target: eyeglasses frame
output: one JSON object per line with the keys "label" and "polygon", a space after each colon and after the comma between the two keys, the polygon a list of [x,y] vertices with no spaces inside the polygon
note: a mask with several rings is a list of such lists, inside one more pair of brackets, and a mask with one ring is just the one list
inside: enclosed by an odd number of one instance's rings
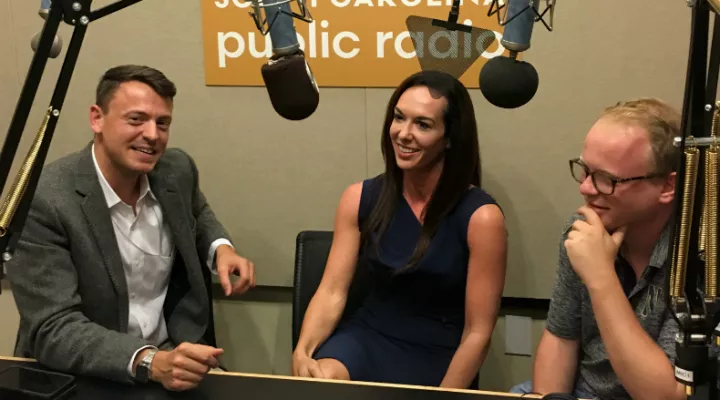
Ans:
{"label": "eyeglasses frame", "polygon": [[[595,171],[591,172],[588,166],[583,163],[581,159],[578,157],[569,160],[569,164],[571,175],[576,182],[583,183],[576,179],[573,173],[573,165],[578,164],[584,169],[587,176],[590,176],[594,187],[600,194],[610,195],[614,194],[616,187],[618,183],[624,183],[632,181],[652,179],[661,177],[665,175],[661,173],[652,173],[641,176],[637,176],[625,178],[620,178],[605,171]],[[600,190],[596,182],[596,173],[600,173],[608,177],[612,184],[610,193],[606,193]]]}

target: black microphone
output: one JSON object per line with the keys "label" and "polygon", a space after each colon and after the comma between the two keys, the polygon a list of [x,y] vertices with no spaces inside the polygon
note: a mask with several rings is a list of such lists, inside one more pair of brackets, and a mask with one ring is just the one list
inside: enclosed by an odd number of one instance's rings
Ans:
{"label": "black microphone", "polygon": [[[270,34],[273,55],[266,64],[261,67],[261,73],[273,107],[278,114],[289,120],[302,120],[313,114],[319,103],[319,89],[303,52],[300,47],[293,21],[295,17],[307,22],[312,22],[303,0],[297,0],[304,15],[298,15],[292,12],[289,3],[293,0],[251,0],[256,13],[251,13],[262,34]],[[259,22],[260,8],[264,8],[268,28],[265,32],[261,27],[265,24]]]}
{"label": "black microphone", "polygon": [[[50,51],[49,56],[51,58],[56,58],[60,54],[62,47],[63,42],[60,36],[55,35]],[[51,0],[41,0],[41,4],[40,8],[38,12],[41,17],[46,20],[48,16],[51,5]],[[37,50],[42,32],[38,32],[31,40],[31,47],[33,51],[37,51]]]}
{"label": "black microphone", "polygon": [[[498,56],[489,60],[482,68],[479,77],[479,83],[480,89],[486,99],[495,106],[503,108],[516,108],[527,104],[536,94],[539,84],[539,77],[535,68],[528,62],[517,60],[517,54],[529,49],[534,24],[536,15],[541,16],[538,12],[538,7],[540,0],[506,0],[506,20],[504,32],[501,44],[510,51],[510,57],[504,56]],[[552,11],[553,4],[547,7]]]}

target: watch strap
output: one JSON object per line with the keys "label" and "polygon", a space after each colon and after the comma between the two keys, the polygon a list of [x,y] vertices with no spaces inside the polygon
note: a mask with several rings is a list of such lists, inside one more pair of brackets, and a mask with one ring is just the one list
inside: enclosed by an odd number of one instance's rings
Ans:
{"label": "watch strap", "polygon": [[143,358],[137,366],[136,369],[136,378],[142,382],[146,382],[151,379],[152,367],[152,363],[155,356],[158,350],[153,348],[143,357]]}

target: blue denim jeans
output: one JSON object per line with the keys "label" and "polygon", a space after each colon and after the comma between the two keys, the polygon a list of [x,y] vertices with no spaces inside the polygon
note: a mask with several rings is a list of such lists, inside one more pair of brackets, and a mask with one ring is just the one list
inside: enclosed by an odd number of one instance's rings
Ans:
{"label": "blue denim jeans", "polygon": [[[532,390],[532,381],[530,380],[517,385],[513,387],[510,391],[510,393],[517,394],[529,394],[533,393]],[[597,399],[594,395],[586,392],[575,389],[572,394],[575,397],[579,399]]]}

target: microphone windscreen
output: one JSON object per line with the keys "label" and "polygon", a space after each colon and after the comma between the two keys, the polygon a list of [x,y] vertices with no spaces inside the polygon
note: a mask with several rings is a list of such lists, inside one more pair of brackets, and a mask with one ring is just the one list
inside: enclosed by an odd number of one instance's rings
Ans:
{"label": "microphone windscreen", "polygon": [[276,112],[283,117],[290,120],[302,120],[314,113],[319,103],[319,91],[309,67],[302,52],[295,55],[284,57],[274,62],[264,64],[261,69],[262,76],[272,104]]}
{"label": "microphone windscreen", "polygon": [[491,59],[485,64],[481,70],[479,77],[479,87],[485,98],[492,104],[498,107],[505,108],[516,108],[524,105],[532,99],[537,91],[539,83],[538,73],[530,63],[503,56],[499,56]]}

